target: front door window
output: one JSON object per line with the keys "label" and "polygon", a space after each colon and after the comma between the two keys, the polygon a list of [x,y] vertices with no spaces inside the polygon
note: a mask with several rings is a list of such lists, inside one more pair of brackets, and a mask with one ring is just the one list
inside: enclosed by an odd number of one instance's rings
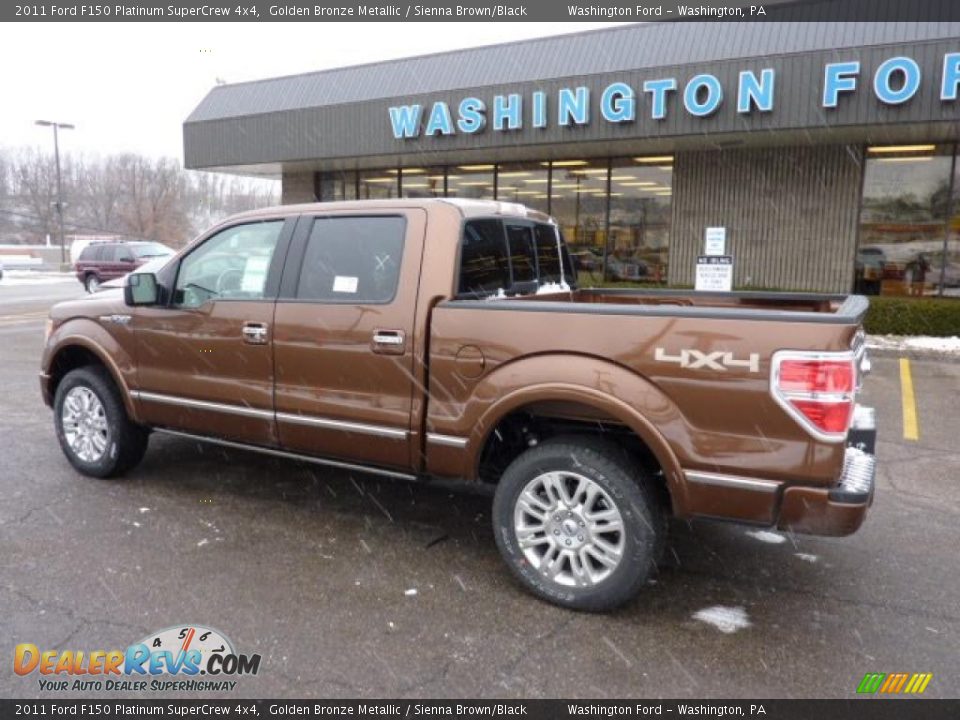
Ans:
{"label": "front door window", "polygon": [[177,278],[174,294],[174,305],[186,308],[198,307],[207,301],[216,300],[263,300],[267,275],[283,224],[282,219],[241,225],[229,228],[212,237],[183,260]]}

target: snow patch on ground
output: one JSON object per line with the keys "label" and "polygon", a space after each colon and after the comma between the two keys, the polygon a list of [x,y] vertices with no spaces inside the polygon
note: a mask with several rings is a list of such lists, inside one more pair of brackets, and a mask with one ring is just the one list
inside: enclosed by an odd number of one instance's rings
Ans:
{"label": "snow patch on ground", "polygon": [[748,618],[746,611],[743,607],[714,606],[700,610],[693,614],[693,619],[700,621],[713,626],[725,634],[731,634],[751,626],[752,624]]}
{"label": "snow patch on ground", "polygon": [[71,282],[77,284],[78,289],[82,289],[79,282],[74,274],[70,273],[41,272],[27,271],[20,271],[6,270],[0,280],[0,285],[7,286],[24,286],[54,284]]}
{"label": "snow patch on ground", "polygon": [[819,558],[815,555],[804,553],[794,553],[794,556],[801,560],[811,563],[816,563]]}
{"label": "snow patch on ground", "polygon": [[868,335],[866,341],[867,349],[875,349],[905,351],[910,350],[960,354],[960,336],[947,337],[914,336],[878,335]]}
{"label": "snow patch on ground", "polygon": [[745,534],[760,541],[772,544],[781,544],[787,539],[781,534],[769,531],[761,530],[759,531],[747,531]]}

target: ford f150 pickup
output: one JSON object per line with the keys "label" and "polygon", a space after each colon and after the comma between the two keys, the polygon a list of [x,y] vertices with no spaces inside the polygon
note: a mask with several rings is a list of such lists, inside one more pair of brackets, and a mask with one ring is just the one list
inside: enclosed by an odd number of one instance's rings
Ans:
{"label": "ford f150 pickup", "polygon": [[866,369],[861,321],[868,303],[860,296],[580,288],[560,232],[549,217],[516,204],[432,199],[353,202],[278,207],[235,216],[201,236],[155,273],[133,273],[124,288],[57,305],[50,311],[40,384],[66,458],[81,474],[118,477],[138,464],[154,431],[404,479],[472,482],[492,489],[495,542],[515,575],[534,594],[566,607],[602,611],[627,601],[644,584],[663,550],[667,518],[709,517],[824,535],[846,535],[858,529],[873,498],[875,430],[872,411],[854,402]]}

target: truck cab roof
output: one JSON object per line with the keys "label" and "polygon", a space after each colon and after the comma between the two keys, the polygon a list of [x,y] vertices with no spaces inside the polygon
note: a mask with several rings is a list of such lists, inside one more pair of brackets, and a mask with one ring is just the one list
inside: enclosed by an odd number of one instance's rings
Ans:
{"label": "truck cab roof", "polygon": [[462,217],[467,218],[490,216],[506,216],[554,224],[553,219],[549,215],[521,204],[496,200],[449,198],[394,198],[390,199],[356,200],[283,205],[259,209],[232,216],[230,220],[271,216],[355,210],[419,208],[427,209],[441,207],[456,208]]}

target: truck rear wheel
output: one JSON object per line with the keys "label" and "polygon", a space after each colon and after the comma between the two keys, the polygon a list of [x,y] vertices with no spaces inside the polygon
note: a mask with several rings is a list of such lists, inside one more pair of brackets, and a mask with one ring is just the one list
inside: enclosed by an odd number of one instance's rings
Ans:
{"label": "truck rear wheel", "polygon": [[86,366],[68,372],[57,386],[54,403],[54,420],[57,437],[64,453],[71,464],[84,475],[103,478],[121,475],[139,463],[146,451],[149,435],[146,429],[132,422],[127,415],[123,402],[113,380],[104,367]]}
{"label": "truck rear wheel", "polygon": [[530,592],[555,604],[578,610],[602,611],[614,608],[633,598],[656,567],[665,539],[665,514],[639,467],[621,447],[601,439],[576,436],[550,439],[520,455],[504,472],[496,492],[492,511],[497,545],[512,572]]}

